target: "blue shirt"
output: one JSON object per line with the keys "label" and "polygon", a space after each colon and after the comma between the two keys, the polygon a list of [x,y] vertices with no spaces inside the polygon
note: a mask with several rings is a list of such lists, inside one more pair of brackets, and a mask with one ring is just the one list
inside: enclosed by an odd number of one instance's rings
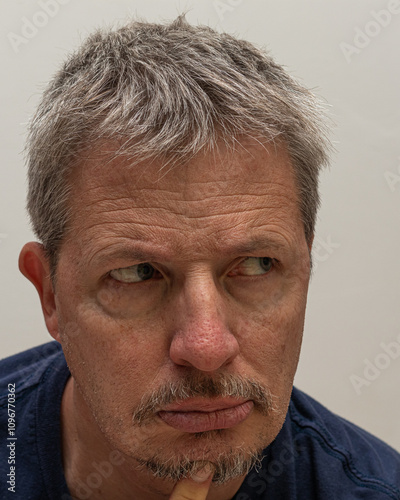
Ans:
{"label": "blue shirt", "polygon": [[[400,455],[386,444],[356,426],[333,414],[314,400],[297,389],[293,390],[288,412],[282,429],[272,444],[266,449],[260,470],[251,470],[233,500],[267,499],[272,500],[311,500],[315,499],[332,500],[400,500]],[[0,361],[0,422],[1,436],[0,459],[0,499],[43,500],[72,500],[63,473],[61,443],[60,408],[63,391],[70,374],[60,346],[57,342],[51,342]],[[100,468],[97,473],[97,479],[102,482]]]}

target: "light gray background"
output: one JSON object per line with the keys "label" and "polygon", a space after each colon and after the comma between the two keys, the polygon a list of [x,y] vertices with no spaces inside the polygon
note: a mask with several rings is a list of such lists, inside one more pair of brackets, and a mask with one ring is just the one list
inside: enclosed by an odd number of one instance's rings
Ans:
{"label": "light gray background", "polygon": [[[302,356],[295,384],[334,411],[366,428],[400,450],[400,319],[399,296],[400,270],[400,90],[400,14],[384,14],[396,5],[397,0],[283,0],[186,0],[108,0],[1,0],[1,53],[2,71],[0,99],[1,183],[0,213],[1,315],[0,353],[2,357],[49,340],[35,290],[18,272],[17,257],[22,244],[32,238],[24,208],[26,180],[22,153],[27,122],[36,105],[42,88],[68,52],[95,27],[136,15],[153,21],[171,19],[185,9],[190,22],[207,24],[267,47],[279,62],[327,101],[336,126],[333,135],[337,152],[333,157],[331,170],[323,175],[321,187],[323,204],[318,223],[314,253],[316,268],[311,284]],[[393,346],[392,357],[385,353],[382,343]],[[44,4],[53,5],[52,16],[45,14]],[[27,32],[29,22],[40,26]]]}

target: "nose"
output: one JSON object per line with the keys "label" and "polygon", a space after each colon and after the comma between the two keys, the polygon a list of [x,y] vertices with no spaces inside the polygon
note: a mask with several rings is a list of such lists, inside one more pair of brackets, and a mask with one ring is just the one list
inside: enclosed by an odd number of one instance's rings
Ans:
{"label": "nose", "polygon": [[232,362],[239,353],[239,345],[237,339],[229,329],[226,307],[223,291],[219,290],[212,277],[204,276],[197,276],[185,283],[176,300],[176,307],[174,311],[173,326],[173,334],[170,346],[170,358],[176,365],[192,367],[205,372],[212,372]]}

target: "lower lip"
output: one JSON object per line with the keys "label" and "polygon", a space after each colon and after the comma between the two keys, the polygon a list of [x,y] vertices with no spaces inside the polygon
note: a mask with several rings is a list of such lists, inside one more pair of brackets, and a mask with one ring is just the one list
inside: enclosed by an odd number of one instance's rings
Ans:
{"label": "lower lip", "polygon": [[204,411],[161,411],[157,414],[165,423],[178,430],[184,432],[195,433],[221,429],[225,429],[233,427],[244,421],[251,413],[254,405],[252,401],[247,401],[239,405],[232,407],[208,412]]}

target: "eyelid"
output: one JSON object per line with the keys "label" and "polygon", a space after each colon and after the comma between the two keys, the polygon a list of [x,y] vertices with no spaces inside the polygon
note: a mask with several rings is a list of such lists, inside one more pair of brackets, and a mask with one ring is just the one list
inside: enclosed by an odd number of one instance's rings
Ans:
{"label": "eyelid", "polygon": [[[279,267],[279,261],[275,258],[263,255],[265,256],[246,256],[236,260],[226,273],[227,277],[232,277],[251,278],[260,277],[268,275],[275,269]],[[270,259],[271,265],[271,269],[263,273],[257,274],[240,274],[240,273],[229,276],[235,269],[239,268],[240,265],[247,260],[252,259],[263,259],[265,258]]]}
{"label": "eyelid", "polygon": [[[140,283],[143,283],[154,280],[159,279],[164,276],[157,266],[150,262],[146,261],[147,262],[141,262],[125,266],[119,267],[114,268],[107,272],[105,278],[110,280],[121,285],[136,285]],[[143,264],[147,264],[154,270],[155,275],[150,278],[146,279],[140,279],[137,281],[124,281],[113,277],[111,273],[115,271],[125,270],[137,267]]]}
{"label": "eyelid", "polygon": [[[103,279],[109,279],[117,283],[128,285],[142,283],[156,279],[167,278],[170,274],[167,269],[157,263],[153,263],[149,261],[146,261],[119,267],[116,267],[108,271],[103,277]],[[120,269],[128,269],[143,264],[149,264],[159,276],[154,277],[149,280],[145,280],[136,282],[127,282],[121,281],[111,276],[111,273]],[[265,276],[271,273],[272,271],[280,266],[280,261],[275,258],[263,255],[262,256],[247,255],[238,258],[234,260],[225,272],[224,276],[232,277],[228,275],[243,262],[249,259],[257,259],[268,258],[271,262],[271,270],[267,271],[264,273],[251,275],[241,274],[237,274],[236,277],[251,278],[259,276]]]}

